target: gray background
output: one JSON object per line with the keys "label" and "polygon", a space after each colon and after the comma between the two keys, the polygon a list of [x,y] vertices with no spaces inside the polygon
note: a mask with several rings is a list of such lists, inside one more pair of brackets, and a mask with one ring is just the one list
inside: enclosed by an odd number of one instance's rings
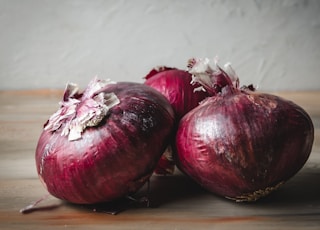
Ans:
{"label": "gray background", "polygon": [[0,0],[0,89],[64,88],[66,82],[74,82],[83,87],[96,75],[100,78],[109,78],[115,81],[130,81],[143,82],[143,77],[153,66],[164,65],[173,66],[184,69],[189,58],[194,57],[212,57],[219,56],[221,65],[230,61],[240,78],[241,85],[253,83],[260,89],[272,91],[283,90],[320,90],[320,0],[274,0],[270,1],[256,0],[215,0],[209,1],[193,0],[138,0],[134,1],[106,0]]}

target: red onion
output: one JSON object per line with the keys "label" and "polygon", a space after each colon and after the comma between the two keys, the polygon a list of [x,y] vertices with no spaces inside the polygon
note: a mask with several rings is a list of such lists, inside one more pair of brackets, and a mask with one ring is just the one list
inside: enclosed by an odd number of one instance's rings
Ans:
{"label": "red onion", "polygon": [[[311,120],[307,113],[300,107],[292,102],[276,96],[252,91],[246,87],[240,89],[231,83],[230,76],[217,65],[216,71],[211,73],[206,78],[203,72],[199,75],[192,65],[190,70],[194,75],[195,81],[201,82],[208,88],[212,83],[208,77],[212,79],[215,74],[221,72],[218,78],[223,77],[219,82],[229,82],[226,86],[222,87],[216,96],[208,98],[181,119],[176,137],[177,159],[178,167],[202,186],[213,193],[238,201],[254,201],[270,193],[293,176],[303,167],[309,156],[312,148],[314,137],[314,128]],[[202,59],[194,61],[201,67]],[[234,73],[230,66],[227,66],[230,74]]]}
{"label": "red onion", "polygon": [[173,108],[176,114],[177,120],[179,120],[188,112],[195,107],[206,97],[210,96],[209,92],[206,92],[200,89],[201,85],[197,83],[195,84],[191,84],[192,80],[192,75],[186,71],[174,68],[167,67],[162,67],[153,68],[145,78],[146,79],[145,84],[157,90],[163,94],[169,101]]}
{"label": "red onion", "polygon": [[174,122],[174,111],[164,96],[152,88],[142,84],[121,82],[117,83],[94,79],[83,93],[79,93],[76,85],[69,83],[59,110],[53,114],[45,125],[36,149],[36,164],[39,177],[49,192],[54,196],[70,202],[86,204],[109,201],[134,193],[148,180],[152,173],[171,136],[172,129]]}
{"label": "red onion", "polygon": [[[195,107],[198,106],[200,101],[209,96],[210,96],[209,92],[203,91],[201,85],[197,83],[191,85],[192,79],[192,75],[186,71],[170,67],[162,66],[153,69],[146,75],[145,80],[146,78],[145,84],[155,89],[164,95],[169,101],[173,108],[175,112],[175,116],[176,124],[178,124],[179,120],[188,112]],[[168,175],[173,174],[175,165],[173,158],[172,148],[170,144],[162,156],[155,170],[155,175]]]}

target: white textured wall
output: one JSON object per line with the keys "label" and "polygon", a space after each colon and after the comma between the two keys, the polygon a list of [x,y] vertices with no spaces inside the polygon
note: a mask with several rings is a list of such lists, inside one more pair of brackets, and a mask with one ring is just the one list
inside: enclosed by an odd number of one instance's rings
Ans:
{"label": "white textured wall", "polygon": [[97,75],[102,78],[110,78],[117,81],[143,81],[142,77],[153,67],[159,65],[166,65],[184,68],[189,57],[210,57],[219,56],[222,64],[227,61],[231,62],[239,75],[242,84],[253,83],[263,90],[293,90],[320,89],[320,0],[275,0],[271,1],[257,0],[214,0],[210,1],[190,0],[130,0],[126,1],[110,0],[0,0],[0,89],[59,88],[63,88],[67,81],[77,82],[84,87],[93,76]]}

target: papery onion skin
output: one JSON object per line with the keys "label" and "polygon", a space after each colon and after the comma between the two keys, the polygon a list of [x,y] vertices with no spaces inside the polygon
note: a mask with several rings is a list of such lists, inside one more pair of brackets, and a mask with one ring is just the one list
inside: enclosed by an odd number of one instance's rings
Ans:
{"label": "papery onion skin", "polygon": [[96,127],[88,127],[83,131],[81,139],[70,142],[66,136],[61,136],[61,131],[44,130],[40,136],[36,150],[36,164],[38,173],[41,180],[51,195],[73,203],[88,204],[109,201],[122,197],[135,192],[149,179],[161,155],[169,141],[174,121],[174,112],[167,100],[158,92],[150,87],[138,83],[120,82],[111,84],[104,88],[104,92],[112,92],[119,98],[120,103],[111,108],[107,116]]}
{"label": "papery onion skin", "polygon": [[208,99],[184,116],[181,121],[176,135],[177,163],[179,168],[206,189],[216,194],[238,201],[254,201],[270,193],[298,172],[303,166],[311,153],[314,137],[314,127],[308,114],[299,106],[292,102],[276,96],[272,95],[237,89],[236,92],[222,94]]}

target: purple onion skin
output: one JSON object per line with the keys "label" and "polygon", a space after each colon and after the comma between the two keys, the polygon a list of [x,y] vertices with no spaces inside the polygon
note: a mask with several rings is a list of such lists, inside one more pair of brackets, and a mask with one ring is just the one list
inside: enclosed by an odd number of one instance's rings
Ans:
{"label": "purple onion skin", "polygon": [[176,136],[177,166],[185,173],[206,189],[216,194],[238,201],[254,201],[270,193],[294,175],[303,167],[309,156],[312,148],[314,137],[314,129],[311,119],[303,109],[294,103],[273,95],[257,93],[246,90],[238,90],[234,93],[209,98],[182,118]]}
{"label": "purple onion skin", "polygon": [[157,90],[161,93],[168,99],[174,110],[176,115],[176,120],[178,121],[188,112],[192,109],[199,105],[202,100],[211,95],[209,93],[202,91],[195,91],[195,89],[201,85],[197,84],[193,85],[190,83],[192,79],[192,75],[186,71],[177,69],[176,68],[162,67],[162,70],[158,71],[153,70],[145,77],[146,79],[145,84]]}
{"label": "purple onion skin", "polygon": [[170,138],[174,120],[174,112],[167,100],[157,91],[143,84],[121,82],[114,84],[110,84],[104,91],[109,92],[114,92],[120,100],[119,104],[111,108],[110,112],[98,126],[85,129],[80,140],[68,141],[67,137],[62,137],[59,131],[52,132],[44,130],[41,135],[36,150],[36,165],[39,176],[49,193],[58,198],[74,203],[88,204],[109,201],[134,193],[149,179],[160,157],[167,145]]}

